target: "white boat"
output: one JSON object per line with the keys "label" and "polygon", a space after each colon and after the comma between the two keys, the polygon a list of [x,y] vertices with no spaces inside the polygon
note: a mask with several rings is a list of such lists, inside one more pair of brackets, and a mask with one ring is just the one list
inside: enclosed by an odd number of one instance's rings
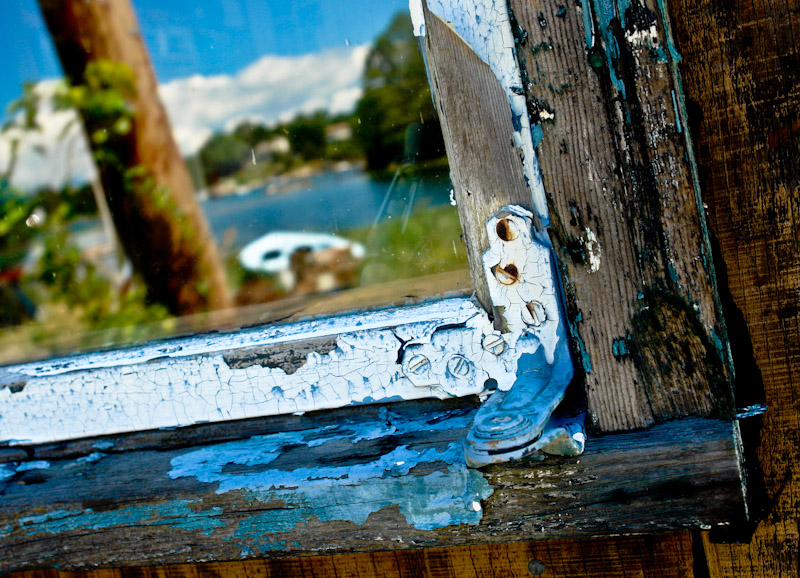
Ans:
{"label": "white boat", "polygon": [[279,274],[290,270],[290,259],[292,254],[299,250],[308,250],[312,253],[329,249],[348,249],[353,258],[360,259],[365,256],[365,250],[362,244],[338,236],[322,233],[298,232],[283,232],[279,231],[267,234],[246,245],[241,251],[238,258],[242,267],[249,271],[262,273]]}

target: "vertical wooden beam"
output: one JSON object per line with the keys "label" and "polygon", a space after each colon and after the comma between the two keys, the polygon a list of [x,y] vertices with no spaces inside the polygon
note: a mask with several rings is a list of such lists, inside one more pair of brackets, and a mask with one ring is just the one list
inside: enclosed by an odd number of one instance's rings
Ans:
{"label": "vertical wooden beam", "polygon": [[481,257],[489,245],[485,227],[486,221],[502,207],[513,204],[532,209],[532,196],[524,177],[522,162],[513,141],[512,116],[508,98],[492,70],[450,26],[425,7],[426,37],[425,48],[434,98],[439,115],[451,171],[454,193],[462,225],[469,263],[478,299],[487,311],[492,310]]}
{"label": "vertical wooden beam", "polygon": [[[158,97],[158,84],[130,0],[99,1],[63,0],[40,0],[40,6],[66,75],[73,85],[83,84],[85,71],[90,62],[104,60],[127,65],[134,74],[136,94],[132,102],[135,114],[130,132],[124,136],[111,139],[105,146],[112,150],[119,162],[100,162],[98,167],[119,238],[134,267],[143,277],[151,298],[164,304],[175,313],[183,314],[231,306],[223,266],[210,231],[195,197],[190,177],[173,137],[166,112]],[[124,172],[136,166],[143,167],[158,187],[165,187],[173,204],[164,205],[152,194],[134,189]],[[90,119],[84,114],[88,134],[93,132]],[[90,144],[96,152],[98,145],[90,139]]]}
{"label": "vertical wooden beam", "polygon": [[550,210],[551,234],[565,282],[575,357],[579,360],[591,417],[599,430],[612,431],[634,428],[685,415],[730,416],[732,407],[724,353],[725,330],[718,316],[710,256],[681,121],[675,105],[681,94],[671,71],[671,48],[655,1],[566,3],[559,0],[511,0],[510,5],[516,18],[517,55],[527,75],[523,80],[538,146],[539,161]]}
{"label": "vertical wooden beam", "polygon": [[797,443],[800,438],[800,213],[800,44],[800,6],[793,0],[787,2],[704,0],[671,0],[668,4],[677,42],[692,131],[696,139],[698,161],[711,229],[718,243],[720,260],[729,294],[726,313],[731,329],[738,396],[752,404],[763,395],[768,409],[759,432],[757,459],[763,472],[766,492],[763,518],[748,544],[713,544],[706,535],[705,546],[711,576],[797,576],[800,572],[800,538],[797,509],[800,492],[800,462],[797,458]]}

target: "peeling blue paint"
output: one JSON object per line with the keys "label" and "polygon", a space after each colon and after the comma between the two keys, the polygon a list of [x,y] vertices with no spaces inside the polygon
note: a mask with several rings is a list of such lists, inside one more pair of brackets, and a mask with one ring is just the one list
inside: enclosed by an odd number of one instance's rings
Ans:
{"label": "peeling blue paint", "polygon": [[583,341],[578,332],[577,324],[582,321],[582,313],[578,312],[574,319],[569,324],[569,328],[570,334],[573,340],[578,346],[581,359],[581,364],[586,374],[591,373],[593,367],[591,361],[591,357],[587,352]]}
{"label": "peeling blue paint", "polygon": [[99,450],[107,450],[112,448],[116,445],[113,441],[109,440],[100,440],[92,444],[92,448]]}
{"label": "peeling blue paint", "polygon": [[725,347],[722,340],[719,337],[715,329],[712,329],[711,333],[715,348],[717,352],[721,359],[725,359]]}
{"label": "peeling blue paint", "polygon": [[[389,415],[392,420],[375,420],[357,427],[349,426],[332,431],[328,428],[264,435],[188,452],[171,460],[170,478],[193,477],[202,483],[218,483],[217,494],[242,489],[248,497],[267,503],[280,503],[281,507],[251,517],[240,524],[232,538],[248,543],[260,543],[268,536],[289,531],[312,518],[324,521],[341,520],[363,525],[369,515],[389,506],[398,506],[408,524],[420,529],[428,530],[456,524],[478,524],[482,515],[480,501],[491,495],[492,489],[481,472],[465,467],[462,442],[450,443],[441,448],[415,449],[402,445],[366,462],[289,470],[262,467],[276,461],[285,447],[312,442],[316,444],[345,439],[354,441],[398,435],[410,431],[467,428],[474,414],[461,412],[440,421],[430,419],[411,422]],[[414,475],[415,467],[432,462],[440,462],[447,465],[425,475]],[[226,473],[227,464],[255,466],[251,471]]]}
{"label": "peeling blue paint", "polygon": [[531,125],[532,140],[534,148],[538,148],[538,147],[543,139],[544,133],[541,124],[536,123]]}
{"label": "peeling blue paint", "polygon": [[19,465],[16,469],[17,473],[34,470],[50,469],[50,463],[46,461],[40,460],[36,460],[38,461],[25,462]]}
{"label": "peeling blue paint", "polygon": [[222,512],[221,508],[215,507],[200,511],[194,511],[188,506],[199,502],[191,500],[172,500],[159,505],[129,506],[113,510],[98,512],[91,509],[56,510],[42,514],[20,518],[17,527],[27,535],[53,534],[84,529],[98,530],[113,527],[129,525],[146,526],[168,526],[189,531],[200,530],[209,535],[216,529],[225,526],[225,522],[217,518]]}
{"label": "peeling blue paint", "polygon": [[77,462],[86,463],[92,463],[100,460],[108,455],[101,452],[94,452],[86,456],[81,457],[76,460]]}
{"label": "peeling blue paint", "polygon": [[682,133],[682,127],[680,117],[680,113],[678,109],[675,92],[674,90],[671,90],[671,94],[673,106],[673,110],[675,115],[676,127],[678,133]]}
{"label": "peeling blue paint", "polygon": [[0,482],[3,482],[11,478],[16,474],[16,469],[17,465],[16,462],[0,464]]}
{"label": "peeling blue paint", "polygon": [[595,33],[590,0],[581,0],[583,24],[584,23],[585,41],[587,49],[591,50],[595,44]]}
{"label": "peeling blue paint", "polygon": [[[606,59],[609,69],[611,81],[624,99],[626,95],[624,83],[617,75],[616,70],[616,62],[620,54],[619,46],[616,39],[611,30],[611,23],[613,19],[618,18],[622,21],[622,17],[618,13],[617,6],[613,0],[594,0],[592,3],[598,23],[599,32],[604,42]],[[619,1],[629,7],[629,1],[624,0]],[[589,3],[589,0],[581,0],[585,5]],[[584,25],[586,25],[586,17],[584,14]],[[585,14],[589,6],[584,9]],[[591,12],[589,12],[589,17],[591,20]]]}

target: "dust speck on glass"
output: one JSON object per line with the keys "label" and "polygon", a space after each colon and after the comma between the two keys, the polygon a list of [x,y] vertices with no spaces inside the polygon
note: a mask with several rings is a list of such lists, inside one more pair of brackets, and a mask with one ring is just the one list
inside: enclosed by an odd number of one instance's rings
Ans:
{"label": "dust speck on glass", "polygon": [[[0,136],[0,364],[169,335],[191,328],[213,328],[216,319],[245,324],[268,304],[283,299],[346,290],[467,268],[456,209],[450,205],[449,169],[422,58],[404,0],[312,0],[300,2],[265,0],[131,0],[175,144],[191,178],[191,198],[210,229],[206,237],[184,218],[185,205],[147,164],[137,164],[118,154],[118,143],[134,137],[148,109],[138,100],[137,71],[108,58],[90,58],[77,79],[50,35],[38,0],[4,2],[0,33],[7,40],[0,65],[2,120]],[[174,254],[132,259],[137,246],[153,247],[158,228],[125,226],[126,212],[139,210],[172,224],[169,235],[154,246],[175,245]],[[191,267],[192,247],[211,244],[218,259]],[[148,198],[148,205],[120,203],[120,195]],[[208,297],[215,291],[213,279],[222,279],[224,297]],[[102,167],[111,167],[124,177],[118,181],[107,178]]]}

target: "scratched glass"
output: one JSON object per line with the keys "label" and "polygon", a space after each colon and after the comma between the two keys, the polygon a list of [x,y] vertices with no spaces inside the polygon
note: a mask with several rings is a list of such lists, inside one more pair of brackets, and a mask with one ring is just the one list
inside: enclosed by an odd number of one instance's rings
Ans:
{"label": "scratched glass", "polygon": [[[191,178],[191,201],[199,206],[210,231],[207,239],[184,218],[185,210],[149,167],[119,156],[114,140],[128,138],[141,126],[146,107],[137,103],[137,74],[115,60],[98,59],[68,85],[69,63],[63,66],[36,0],[15,0],[3,5],[0,32],[10,42],[0,65],[3,127],[0,137],[0,364],[217,327],[231,328],[271,318],[285,300],[357,289],[337,295],[343,309],[398,300],[410,292],[402,283],[393,294],[386,283],[436,274],[425,290],[453,289],[453,270],[465,280],[466,256],[456,210],[450,203],[449,169],[417,39],[413,37],[406,1],[320,0],[297,2],[254,0],[131,0],[176,145]],[[130,255],[160,244],[155,227],[126,224],[120,194],[147,197],[149,210],[173,224],[170,234],[189,248],[166,259],[151,253],[137,259]],[[217,253],[217,261],[187,264],[193,246]],[[116,183],[96,167],[117,162],[122,179]],[[211,298],[215,279],[223,279],[225,299]],[[155,155],[155,165],[173,162]]]}

